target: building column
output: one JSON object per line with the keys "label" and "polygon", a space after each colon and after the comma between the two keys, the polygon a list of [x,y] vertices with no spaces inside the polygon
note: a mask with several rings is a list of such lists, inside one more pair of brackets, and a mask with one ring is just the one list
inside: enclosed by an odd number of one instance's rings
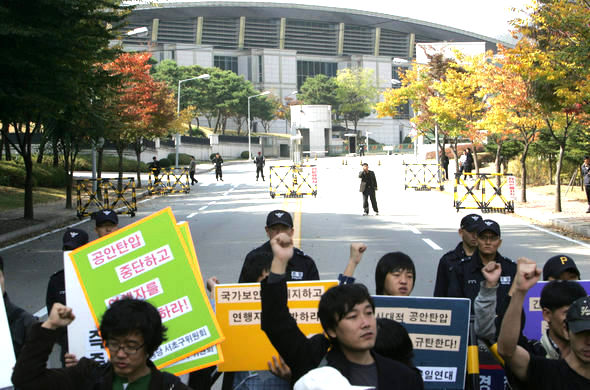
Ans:
{"label": "building column", "polygon": [[200,16],[198,17],[197,18],[197,23],[196,38],[195,42],[197,45],[201,45],[202,43],[203,23],[203,18],[204,17]]}
{"label": "building column", "polygon": [[375,38],[374,45],[374,56],[379,56],[380,44],[381,27],[376,27],[375,29],[374,40]]}
{"label": "building column", "polygon": [[244,48],[245,28],[246,21],[246,17],[242,16],[240,18],[239,32],[238,45],[238,49],[242,50]]}
{"label": "building column", "polygon": [[281,18],[280,20],[279,39],[279,49],[281,49],[281,50],[285,48],[285,44],[286,24],[286,18]]}
{"label": "building column", "polygon": [[152,22],[152,29],[151,40],[152,42],[156,42],[158,40],[159,26],[159,19],[155,18],[154,18]]}
{"label": "building column", "polygon": [[343,54],[344,34],[345,24],[343,23],[339,23],[338,43],[337,47],[338,49],[337,55],[340,56],[344,55]]}
{"label": "building column", "polygon": [[408,60],[411,62],[414,57],[415,53],[415,35],[414,33],[410,33],[409,37],[409,41]]}

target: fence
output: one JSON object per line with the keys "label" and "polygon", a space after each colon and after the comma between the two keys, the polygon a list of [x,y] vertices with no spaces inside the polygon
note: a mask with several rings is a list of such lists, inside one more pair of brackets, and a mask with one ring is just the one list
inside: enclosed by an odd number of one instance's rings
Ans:
{"label": "fence", "polygon": [[444,184],[442,180],[444,173],[442,170],[440,165],[428,163],[409,163],[403,162],[404,170],[404,189],[412,188],[418,191],[429,191],[432,189],[444,190]]}
{"label": "fence", "polygon": [[162,169],[159,174],[155,175],[155,170],[150,171],[148,179],[148,194],[151,195],[155,194],[160,195],[179,193],[189,193],[191,188],[188,168],[183,168],[179,169]]}
{"label": "fence", "polygon": [[119,214],[128,214],[133,217],[137,211],[136,192],[135,182],[133,177],[124,178],[119,189],[118,179],[84,179],[76,181],[77,195],[77,217],[81,219],[91,215],[95,212],[105,209],[110,209],[115,211]]}
{"label": "fence", "polygon": [[[463,173],[465,174],[455,173],[454,198],[454,206],[458,211],[461,209],[478,209],[484,212],[514,212],[515,184],[515,177],[511,174],[487,173]],[[510,201],[504,196],[503,189],[505,189],[511,199]]]}
{"label": "fence", "polygon": [[287,166],[271,166],[269,175],[270,195],[272,199],[276,196],[283,196],[287,198],[298,198],[307,195],[317,196],[317,167],[313,165],[291,165]]}

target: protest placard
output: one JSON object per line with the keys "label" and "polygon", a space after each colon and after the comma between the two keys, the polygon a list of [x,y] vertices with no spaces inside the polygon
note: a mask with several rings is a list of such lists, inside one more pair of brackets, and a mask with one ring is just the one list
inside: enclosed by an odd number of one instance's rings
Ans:
{"label": "protest placard", "polygon": [[[278,356],[277,352],[271,344],[266,335],[261,329],[261,300],[259,283],[247,284],[220,284],[215,287],[215,304],[217,317],[226,339],[222,344],[225,362],[217,367],[219,371],[241,371],[268,370],[267,362],[272,360],[272,356]],[[321,295],[330,288],[337,285],[337,280],[325,281],[288,282],[288,306],[291,314],[296,320],[301,331],[308,336],[323,332],[318,316],[317,309]]]}
{"label": "protest placard", "polygon": [[0,390],[12,389],[11,375],[16,361],[10,331],[9,325],[5,309],[4,299],[0,292],[0,350],[3,351],[0,355]]}
{"label": "protest placard", "polygon": [[374,296],[377,317],[388,318],[401,323],[407,330],[414,346],[414,363],[421,371],[426,389],[464,389],[470,308],[470,300],[461,298],[433,298],[386,296]]}
{"label": "protest placard", "polygon": [[[550,282],[542,281],[538,281],[528,292],[525,297],[523,308],[526,320],[524,330],[523,328],[523,333],[527,338],[540,341],[543,331],[547,329],[547,323],[543,320],[542,309],[540,303],[540,299],[541,293],[545,285]],[[590,281],[576,281],[582,285],[588,294],[590,294]]]}
{"label": "protest placard", "polygon": [[[100,362],[106,362],[109,358],[104,347],[78,279],[68,252],[64,256],[64,266],[67,302],[76,315],[76,319],[68,328],[69,352],[75,354],[78,358],[85,357]],[[217,345],[206,349],[161,369],[176,375],[180,375],[217,364],[223,360],[223,355]],[[203,283],[190,230],[187,223],[178,224],[183,239],[188,246],[191,257],[191,265],[199,283]]]}
{"label": "protest placard", "polygon": [[101,315],[111,303],[126,296],[148,300],[158,308],[163,321],[168,329],[168,340],[159,347],[152,357],[154,363],[159,369],[221,342],[223,338],[206,296],[201,278],[196,277],[193,257],[189,251],[188,247],[169,207],[90,243],[69,253],[75,270],[95,324],[97,327]]}

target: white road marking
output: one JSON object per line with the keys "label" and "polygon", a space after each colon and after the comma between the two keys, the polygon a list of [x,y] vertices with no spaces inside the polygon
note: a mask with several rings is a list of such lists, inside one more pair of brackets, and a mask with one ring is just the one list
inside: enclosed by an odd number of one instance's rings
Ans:
{"label": "white road marking", "polygon": [[209,206],[206,205],[201,207],[197,210],[201,211],[207,208]]}
{"label": "white road marking", "polygon": [[216,201],[212,201],[208,203],[207,206],[213,205],[217,202]]}
{"label": "white road marking", "polygon": [[191,218],[197,214],[196,212],[192,213],[187,216],[187,218]]}
{"label": "white road marking", "polygon": [[407,225],[408,230],[412,231],[415,234],[420,235],[421,233],[418,229],[413,226]]}
{"label": "white road marking", "polygon": [[443,249],[431,240],[426,238],[423,238],[423,241],[431,247],[432,249],[437,250],[441,250]]}
{"label": "white road marking", "polygon": [[135,203],[139,204],[152,200],[151,198],[147,198],[147,199],[142,200],[138,202]]}
{"label": "white road marking", "polygon": [[35,317],[40,318],[45,316],[49,313],[47,313],[47,309],[48,308],[44,307],[42,308],[33,314]]}
{"label": "white road marking", "polygon": [[588,244],[565,236],[551,231],[532,224],[527,224],[525,225],[534,229],[554,236],[565,240],[585,247],[590,248],[590,244]]}
{"label": "white road marking", "polygon": [[68,228],[74,227],[84,223],[88,221],[87,220],[83,220],[78,222],[77,222],[67,226],[56,229],[53,230],[34,237],[26,240],[22,241],[16,243],[3,248],[0,248],[0,252],[25,244],[46,236],[52,234],[56,233],[60,231],[65,230]]}

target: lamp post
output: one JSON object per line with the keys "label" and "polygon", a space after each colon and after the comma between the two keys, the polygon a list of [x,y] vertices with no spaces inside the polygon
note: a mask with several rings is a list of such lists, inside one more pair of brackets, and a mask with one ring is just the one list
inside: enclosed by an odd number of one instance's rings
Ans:
{"label": "lamp post", "polygon": [[250,161],[251,159],[251,131],[251,127],[250,106],[250,99],[253,98],[270,94],[270,91],[264,91],[264,92],[254,95],[248,97],[247,100],[248,104],[247,111],[248,117],[247,115],[248,135],[248,157]]}
{"label": "lamp post", "polygon": [[[202,75],[178,81],[177,104],[177,118],[179,118],[180,108],[180,99],[181,83],[197,79],[201,79],[208,80],[211,76],[208,74],[202,74]],[[177,132],[175,135],[175,168],[178,168],[179,155],[180,133]]]}
{"label": "lamp post", "polygon": [[[288,129],[289,123],[288,123],[286,115],[287,115],[287,107],[285,107],[285,130],[286,134],[288,133]],[[295,95],[295,97],[298,93],[298,91],[296,90],[287,95],[288,96]],[[290,106],[289,109],[290,111]]]}

